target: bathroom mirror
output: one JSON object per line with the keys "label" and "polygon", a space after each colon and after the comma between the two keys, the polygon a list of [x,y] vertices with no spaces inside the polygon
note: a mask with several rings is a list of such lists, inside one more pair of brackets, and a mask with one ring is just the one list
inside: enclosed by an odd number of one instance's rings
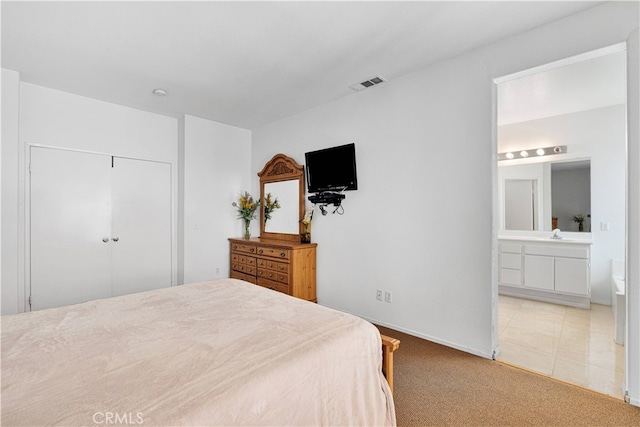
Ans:
{"label": "bathroom mirror", "polygon": [[[506,230],[529,231],[533,230],[550,231],[558,227],[564,231],[591,231],[590,217],[591,209],[591,176],[589,159],[560,162],[544,162],[498,167],[501,213],[501,229]],[[580,230],[580,223],[574,221],[575,215],[584,215],[584,221]]]}
{"label": "bathroom mirror", "polygon": [[[303,166],[298,164],[295,160],[283,154],[276,154],[264,167],[259,174],[261,191],[260,226],[261,237],[299,242],[301,229],[300,221],[304,214],[304,171]],[[277,198],[280,208],[275,210],[271,213],[271,218],[265,221],[265,209],[264,202],[267,194],[271,194],[272,200]]]}

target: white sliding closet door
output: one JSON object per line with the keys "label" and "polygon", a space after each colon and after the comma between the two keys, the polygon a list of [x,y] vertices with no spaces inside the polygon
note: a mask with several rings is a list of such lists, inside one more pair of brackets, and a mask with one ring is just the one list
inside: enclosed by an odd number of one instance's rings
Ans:
{"label": "white sliding closet door", "polygon": [[113,296],[171,286],[171,172],[169,164],[149,161],[142,161],[115,157],[113,167],[113,181],[112,199],[113,207],[112,234]]}
{"label": "white sliding closet door", "polygon": [[111,214],[110,198],[111,176],[111,157],[102,155],[52,149],[31,147],[31,226],[30,230],[31,238],[31,309],[35,310],[82,302],[111,296],[110,243]]}

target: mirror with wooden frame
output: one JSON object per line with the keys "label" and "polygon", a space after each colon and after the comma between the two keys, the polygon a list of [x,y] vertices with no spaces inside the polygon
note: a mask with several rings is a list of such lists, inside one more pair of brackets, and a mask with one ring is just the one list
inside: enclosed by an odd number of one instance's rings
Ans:
{"label": "mirror with wooden frame", "polygon": [[[260,216],[260,233],[263,238],[287,240],[300,242],[301,225],[300,221],[304,214],[304,171],[303,166],[298,164],[295,160],[283,154],[276,154],[264,167],[258,174],[260,181],[260,195],[261,199]],[[280,208],[273,210],[270,214],[270,218],[266,220],[265,209],[265,201],[269,193],[273,202],[277,199]]]}

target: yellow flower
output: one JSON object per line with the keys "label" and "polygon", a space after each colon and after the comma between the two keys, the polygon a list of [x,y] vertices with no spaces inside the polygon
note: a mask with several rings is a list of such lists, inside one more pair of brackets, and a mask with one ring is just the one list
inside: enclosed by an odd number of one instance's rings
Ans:
{"label": "yellow flower", "polygon": [[256,218],[255,212],[259,205],[259,201],[255,202],[252,196],[246,191],[239,196],[238,203],[234,202],[231,204],[238,209],[238,218],[246,221],[250,221]]}
{"label": "yellow flower", "polygon": [[273,199],[271,193],[268,193],[265,198],[264,205],[264,219],[265,225],[267,220],[271,219],[273,211],[280,208],[280,205],[277,198]]}

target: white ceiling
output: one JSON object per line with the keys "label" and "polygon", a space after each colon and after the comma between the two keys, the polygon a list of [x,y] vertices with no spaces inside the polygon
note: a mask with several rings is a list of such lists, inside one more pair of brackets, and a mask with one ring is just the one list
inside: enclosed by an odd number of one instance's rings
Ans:
{"label": "white ceiling", "polygon": [[[204,2],[2,2],[2,67],[18,71],[23,81],[174,117],[188,114],[249,129],[254,128],[354,93],[348,86],[378,75],[391,81],[419,69],[478,47],[561,18],[602,3],[574,1],[490,2],[419,2]],[[163,88],[170,94],[162,99],[150,93],[155,88]]]}
{"label": "white ceiling", "polygon": [[497,88],[498,126],[573,113],[622,104],[626,102],[626,55],[624,51],[604,55],[561,66],[500,83]]}

